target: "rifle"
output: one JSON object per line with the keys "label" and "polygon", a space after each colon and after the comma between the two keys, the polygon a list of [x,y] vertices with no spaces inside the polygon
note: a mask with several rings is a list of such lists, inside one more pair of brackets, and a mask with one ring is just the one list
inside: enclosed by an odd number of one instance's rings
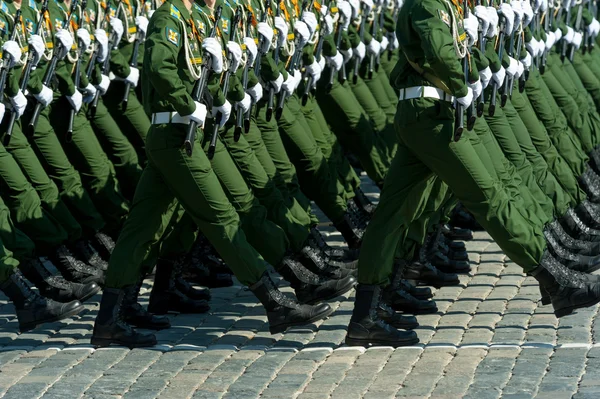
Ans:
{"label": "rifle", "polygon": [[[308,100],[308,96],[311,90],[313,83],[313,75],[308,76],[302,97],[302,105],[306,105]],[[320,34],[319,39],[315,53],[314,57],[317,62],[321,60],[324,41],[324,34]]]}
{"label": "rifle", "polygon": [[[136,34],[136,37],[134,41],[132,54],[131,59],[129,65],[131,67],[137,67],[138,61],[139,48],[144,39],[145,34],[138,30]],[[131,87],[131,82],[125,82],[125,86],[122,101],[121,100],[122,106],[122,113],[126,110],[128,103],[129,92]]]}
{"label": "rifle", "polygon": [[[521,29],[518,33],[517,44],[515,58],[518,62],[520,58],[520,55],[522,46],[523,30]],[[514,76],[510,78],[510,82],[508,87],[509,89],[509,98],[512,98],[512,96],[514,85]],[[523,88],[524,86],[524,71],[523,73],[519,78],[520,80],[523,79]],[[519,81],[519,85],[521,84]],[[522,92],[521,89],[520,92]]]}
{"label": "rifle", "polygon": [[[211,70],[208,66],[211,61],[210,53],[205,55],[203,64],[201,66],[200,78],[196,83],[192,92],[192,97],[194,101],[200,101],[202,98],[207,85]],[[193,148],[195,140],[197,125],[197,121],[191,121],[188,127],[184,141],[184,145],[187,155],[191,156],[193,152]],[[220,4],[215,11],[215,22],[208,37],[215,37],[217,29],[217,22],[221,19],[222,7]]]}
{"label": "rifle", "polygon": [[[207,156],[211,160],[213,157],[215,152],[219,129],[220,127],[220,123],[224,117],[219,111],[213,121],[213,130]],[[232,72],[231,67],[233,60],[233,55],[227,50],[228,68],[222,81],[222,89],[225,96],[227,95],[230,79]],[[237,29],[242,17],[240,7],[238,7],[233,19],[229,38],[234,40]],[[215,20],[215,25],[217,25],[220,18]]]}
{"label": "rifle", "polygon": [[[544,74],[547,60],[547,54],[548,50],[544,49],[541,59],[539,68],[540,74]],[[550,28],[550,19],[553,14],[549,9],[544,15],[544,28],[545,32],[549,32]]]}
{"label": "rifle", "polygon": [[[482,92],[478,99],[477,100],[477,117],[481,117],[483,114],[485,102],[485,98],[484,91],[482,91]],[[485,54],[485,47],[486,43],[484,33],[480,26],[478,32],[478,42],[480,51],[484,54]],[[481,0],[477,0],[477,5],[481,5]]]}
{"label": "rifle", "polygon": [[[367,76],[370,80],[373,76],[375,65],[376,57],[373,53],[369,57],[369,68],[367,74]],[[372,40],[376,40],[376,37],[378,29],[378,16],[374,15],[372,26],[371,35],[372,33]],[[376,12],[373,13],[376,14]]]}
{"label": "rifle", "polygon": [[[500,28],[499,32],[498,49],[498,56],[501,60],[504,50],[505,32],[506,21],[505,23],[506,16],[500,15],[500,22],[499,24]],[[494,81],[492,81],[492,88],[489,107],[488,112],[489,117],[493,117],[495,113],[496,104],[497,100],[496,100],[498,89],[498,84]]]}
{"label": "rifle", "polygon": [[[74,74],[75,74],[74,81],[74,85],[76,90],[78,90],[80,83],[81,61],[86,50],[83,46],[82,41],[78,39],[78,58],[76,62]],[[70,109],[68,125],[66,136],[66,141],[70,142],[72,138],[74,120],[76,112],[74,108]],[[84,13],[87,5],[87,0],[82,0],[82,14]]]}
{"label": "rifle", "polygon": [[[0,98],[4,98],[4,92],[9,71],[10,71],[9,65],[10,59],[9,61],[10,56],[6,51],[2,58],[2,65],[0,69]],[[17,27],[21,21],[21,9],[18,9],[15,15],[13,27],[8,40],[15,41],[17,34]],[[12,128],[10,132],[11,133],[7,132],[4,138],[4,144],[5,146],[9,144],[12,133]],[[11,112],[11,119],[13,114],[16,118],[16,112]],[[13,60],[16,62],[19,60]]]}
{"label": "rifle", "polygon": [[[512,83],[512,79],[507,76],[505,79],[504,84],[502,91],[501,98],[501,107],[504,107],[507,101],[511,83]],[[515,25],[513,31],[510,36],[508,54],[511,58],[514,52],[514,48],[515,42],[514,44],[516,26]],[[503,53],[499,53],[500,60],[502,58]]]}
{"label": "rifle", "polygon": [[[384,13],[383,6],[380,6],[379,13],[379,21],[378,23],[379,29],[383,29],[384,25]],[[375,70],[377,72],[378,72],[380,67],[381,51],[376,55]],[[390,45],[389,38],[388,40],[388,46]]]}
{"label": "rifle", "polygon": [[[244,115],[243,109],[241,107],[238,102],[236,109],[236,123],[234,133],[234,142],[240,141],[239,140],[242,130]],[[242,85],[245,93],[248,85],[249,75],[250,63],[251,62],[247,61],[244,67],[242,77]],[[249,12],[249,16],[247,20],[246,27],[247,27],[246,32],[250,32],[252,25],[252,16]]]}
{"label": "rifle", "polygon": [[[340,51],[340,48],[342,36],[342,30],[343,32],[342,26],[343,24],[338,20],[336,32],[336,51]],[[328,84],[326,88],[328,92],[332,89],[335,78],[336,73],[332,67],[330,70],[330,75]],[[345,82],[346,78],[345,62],[342,60],[342,66],[338,74],[340,80]],[[341,14],[340,17],[341,19]]]}
{"label": "rifle", "polygon": [[[578,8],[575,24],[574,29],[577,33],[581,28],[582,19],[583,5],[579,5]],[[570,61],[573,61],[575,46],[571,45],[569,49],[569,53],[568,57]],[[582,42],[585,43],[585,41]]]}
{"label": "rifle", "polygon": [[[463,130],[464,120],[464,108],[457,103],[457,107],[456,114],[457,118],[461,118],[457,122],[455,129],[454,140],[457,141],[459,140]],[[473,129],[476,119],[475,102],[474,98],[470,105],[466,110],[467,116],[467,128],[469,131]],[[465,83],[468,83],[469,73],[469,62],[468,60],[471,49],[467,47],[467,52],[463,60],[463,69],[464,73]],[[468,0],[464,0],[463,11],[464,9],[464,17],[468,19],[470,8],[469,10]],[[465,40],[469,40],[466,37]]]}
{"label": "rifle", "polygon": [[[560,57],[562,62],[564,63],[565,57],[566,59],[567,47],[568,45],[566,40],[565,40],[563,36],[563,41],[561,49],[561,55]],[[566,1],[565,7],[568,7],[567,11],[566,20],[567,27],[570,21],[571,13],[571,8],[568,1],[567,3]]]}
{"label": "rifle", "polygon": [[[266,120],[269,121],[271,120],[273,112],[274,102],[275,89],[271,87],[269,90],[268,100],[267,101]],[[274,56],[275,65],[278,66],[280,61],[280,51],[279,40],[277,37],[273,58]],[[275,16],[277,17],[280,16],[280,5],[276,2]],[[278,30],[278,37],[280,33]]]}
{"label": "rifle", "polygon": [[[363,2],[363,13],[361,17],[361,22],[360,26],[359,31],[360,42],[363,42],[364,38],[365,30],[365,26],[367,17],[367,13],[366,4],[365,6]],[[358,80],[358,75],[361,61],[357,58],[355,57],[354,71],[353,79],[353,83],[356,84]]]}
{"label": "rifle", "polygon": [[[59,60],[58,59],[57,54],[60,51],[56,51],[51,59],[47,70],[43,80],[43,85],[49,87],[55,74],[55,71]],[[42,109],[42,105],[39,101],[35,101],[35,105],[31,119],[28,125],[30,135],[33,135],[40,114]],[[75,12],[78,2],[78,0],[72,0],[71,6],[64,25],[68,29],[72,17]],[[59,43],[56,50],[59,50],[63,45]],[[68,51],[70,49],[65,49]]]}
{"label": "rifle", "polygon": [[[585,54],[589,47],[591,43],[590,42],[590,38],[588,34],[588,30],[586,28],[584,31],[583,41],[582,54]],[[587,6],[588,12],[592,15],[593,15],[593,11],[592,0],[588,0]]]}

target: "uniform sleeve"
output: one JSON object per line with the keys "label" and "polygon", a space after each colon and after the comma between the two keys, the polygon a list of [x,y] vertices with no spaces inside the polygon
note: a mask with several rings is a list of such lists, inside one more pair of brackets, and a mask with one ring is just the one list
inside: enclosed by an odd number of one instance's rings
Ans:
{"label": "uniform sleeve", "polygon": [[494,40],[487,40],[486,46],[485,53],[487,60],[488,58],[490,68],[494,73],[498,72],[501,68],[501,62],[497,54],[497,52],[494,46]]}
{"label": "uniform sleeve", "polygon": [[69,96],[73,95],[75,92],[75,86],[72,77],[72,73],[74,66],[74,64],[64,61],[59,61],[57,65],[55,75],[57,79],[58,83],[58,90],[62,95]]}
{"label": "uniform sleeve", "polygon": [[440,79],[445,82],[453,95],[457,97],[464,97],[468,92],[461,63],[457,56],[454,44],[454,40],[449,26],[444,22],[440,16],[439,11],[446,8],[443,4],[436,2],[430,1],[426,3],[420,2],[413,7],[413,15],[412,22],[413,28],[419,36],[421,40],[421,46],[425,58],[429,64],[434,74]]}

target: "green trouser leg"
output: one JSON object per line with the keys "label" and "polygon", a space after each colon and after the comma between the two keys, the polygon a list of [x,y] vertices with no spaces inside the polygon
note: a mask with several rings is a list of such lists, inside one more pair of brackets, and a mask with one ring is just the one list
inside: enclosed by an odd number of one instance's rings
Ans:
{"label": "green trouser leg", "polygon": [[[399,51],[397,50],[393,50],[395,51],[389,52],[384,56],[381,57],[382,62],[381,64],[388,77],[392,75],[391,74],[398,61],[399,55]],[[391,52],[391,56],[389,55]]]}
{"label": "green trouser leg", "polygon": [[192,249],[197,237],[197,231],[198,229],[192,218],[186,213],[183,207],[180,204],[174,213],[178,217],[174,217],[163,237],[160,247],[160,258],[175,259],[180,256],[187,254]]}
{"label": "green trouser leg", "polygon": [[75,115],[73,126],[73,135],[71,141],[67,141],[63,132],[67,132],[68,104],[66,98],[61,98],[52,107],[50,114],[50,121],[62,144],[66,154],[81,176],[81,180],[104,219],[110,231],[118,231],[127,215],[129,210],[129,203],[121,192],[114,167],[103,150],[91,126],[84,113],[80,112]]}
{"label": "green trouser leg", "polygon": [[519,114],[526,128],[532,143],[539,154],[544,158],[549,169],[569,196],[571,201],[570,205],[573,206],[585,200],[586,196],[579,186],[577,181],[570,168],[551,141],[544,126],[537,117],[525,93],[521,93],[517,91],[513,91],[512,104]]}
{"label": "green trouser leg", "polygon": [[363,77],[363,79],[377,103],[384,112],[387,118],[388,122],[392,123],[395,114],[398,97],[395,98],[395,101],[391,100],[388,91],[385,87],[386,83],[389,87],[389,81],[384,81],[379,78],[380,74],[386,75],[381,69],[379,72],[374,72],[372,78]]}
{"label": "green trouser leg", "polygon": [[527,272],[536,268],[545,250],[545,241],[542,231],[542,226],[532,223],[512,201],[510,196],[501,184],[491,177],[469,140],[453,141],[454,127],[454,112],[450,103],[440,101],[436,107],[433,99],[417,99],[399,102],[395,123],[400,140],[400,144],[386,180],[377,209],[364,236],[359,261],[359,284],[386,284],[392,271],[394,253],[400,238],[406,234],[407,225],[401,222],[405,215],[410,215],[416,207],[422,206],[422,193],[433,174],[438,175],[513,261],[518,264]]}
{"label": "green trouser leg", "polygon": [[[86,234],[97,232],[105,226],[105,222],[92,201],[90,196],[84,188],[80,176],[67,157],[48,119],[49,109],[45,108],[41,113],[36,126],[34,135],[29,141],[43,167],[52,180],[56,183],[62,198],[78,221],[85,230]],[[31,112],[26,112],[22,119],[22,125],[27,125],[31,116]],[[15,132],[15,136],[11,140],[11,148],[15,143],[18,132]],[[17,156],[22,166],[24,160]]]}
{"label": "green trouser leg", "polygon": [[[390,85],[389,77],[382,67],[379,72],[376,76],[380,83],[383,87],[388,97],[388,101],[393,104],[394,114],[395,116],[395,111],[398,103],[399,95],[394,88]],[[393,124],[393,117],[391,120]]]}
{"label": "green trouser leg", "polygon": [[124,82],[113,80],[111,83],[107,92],[103,97],[104,104],[122,131],[129,140],[137,152],[138,158],[142,165],[146,162],[145,143],[147,133],[150,127],[150,121],[133,89],[130,89],[126,109],[122,101],[124,96],[125,86]]}
{"label": "green trouser leg", "polygon": [[146,149],[148,153],[148,163],[137,187],[130,213],[120,235],[110,260],[105,286],[112,288],[120,288],[136,283],[142,270],[142,265],[152,246],[161,238],[171,219],[174,209],[173,205],[177,200],[243,284],[250,285],[258,281],[266,269],[264,262],[258,253],[247,241],[238,215],[226,196],[203,150],[198,136],[192,156],[188,157],[182,147],[186,132],[187,125],[153,125],[147,136]]}
{"label": "green trouser leg", "polygon": [[[245,233],[248,241],[262,256],[267,262],[276,267],[284,257],[289,246],[289,242],[284,231],[277,225],[267,218],[267,209],[259,201],[244,179],[226,148],[218,138],[214,157],[210,162],[212,168],[229,200],[240,216],[241,226]],[[203,143],[204,150],[208,151],[211,135],[206,134]],[[206,123],[205,131],[212,133],[212,120]]]}
{"label": "green trouser leg", "polygon": [[15,271],[19,265],[19,263],[13,256],[12,252],[5,247],[0,239],[0,283],[4,283]]}
{"label": "green trouser leg", "polygon": [[[294,100],[294,95],[287,101],[278,125],[287,154],[295,165],[301,189],[308,197],[313,200],[332,222],[337,223],[342,220],[346,211],[346,204],[343,198],[338,194],[336,182],[337,178],[332,177],[328,164],[310,132],[306,130],[306,123],[301,111],[293,112],[289,106]],[[266,107],[266,103],[259,103],[258,108]]]}
{"label": "green trouser leg", "polygon": [[593,62],[589,62],[592,58],[589,52],[583,55],[578,52],[575,52],[572,64],[586,90],[592,97],[596,111],[600,110],[600,66]]}
{"label": "green trouser leg", "polygon": [[[68,242],[73,242],[80,238],[82,234],[82,226],[69,209],[61,197],[58,188],[54,182],[47,174],[25,136],[22,132],[19,121],[14,125],[13,134],[8,147],[6,148],[18,165],[23,173],[36,191],[42,203],[43,208],[49,212],[59,222],[66,232],[68,237]],[[100,216],[97,214],[100,219],[98,224],[103,227],[103,222]]]}
{"label": "green trouser leg", "polygon": [[578,177],[585,171],[588,160],[588,158],[583,151],[579,142],[575,138],[569,128],[566,119],[551,94],[538,71],[535,68],[530,74],[529,78],[526,83],[526,92],[530,102],[538,118],[542,123],[546,129],[549,137],[561,156],[569,166],[575,176]]}
{"label": "green trouser leg", "polygon": [[80,112],[87,115],[91,124],[104,151],[108,156],[114,166],[121,189],[126,198],[131,199],[141,176],[142,171],[136,151],[129,139],[124,135],[104,104],[103,99],[100,97],[95,114],[91,116],[86,105]]}
{"label": "green trouser leg", "polygon": [[[245,181],[261,204],[267,209],[268,218],[284,230],[293,250],[297,251],[302,248],[309,235],[311,222],[309,216],[298,206],[298,212],[293,213],[287,206],[285,199],[274,183],[269,177],[244,136],[240,136],[236,143],[234,136],[235,124],[226,124],[225,129],[221,129],[221,140]],[[297,215],[298,213],[302,218],[298,220]],[[214,168],[219,176],[218,168]]]}
{"label": "green trouser leg", "polygon": [[[487,109],[484,109],[485,120],[505,155],[508,160],[513,164],[521,177],[524,183],[531,192],[536,200],[542,207],[547,217],[546,221],[551,221],[554,217],[554,209],[553,204],[540,188],[534,175],[532,166],[522,151],[502,108],[496,107],[494,116],[490,117]],[[499,97],[496,104],[500,103]],[[488,107],[486,102],[486,108]]]}
{"label": "green trouser leg", "polygon": [[365,112],[347,83],[343,85],[336,80],[329,91],[319,85],[317,92],[317,99],[324,113],[325,118],[342,145],[358,158],[367,175],[377,184],[382,184],[389,165],[385,153],[381,151],[385,146],[381,143],[381,139],[372,126]]}
{"label": "green trouser leg", "polygon": [[[35,244],[29,237],[15,226],[12,221],[10,211],[1,198],[0,199],[0,247],[9,252],[17,259],[29,258],[35,255]],[[7,277],[2,275],[5,271],[0,269],[0,277]],[[0,253],[3,251],[0,248]]]}

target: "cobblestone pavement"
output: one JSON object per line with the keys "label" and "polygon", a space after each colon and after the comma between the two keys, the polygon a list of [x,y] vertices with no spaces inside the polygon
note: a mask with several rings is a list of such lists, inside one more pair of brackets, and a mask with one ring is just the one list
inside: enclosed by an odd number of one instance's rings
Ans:
{"label": "cobblestone pavement", "polygon": [[[519,268],[507,258],[486,233],[476,233],[474,240],[466,243],[474,271],[461,277],[461,286],[443,288],[434,292],[440,313],[418,317],[421,345],[395,349],[384,347],[368,349],[344,346],[343,341],[353,305],[353,293],[330,303],[336,310],[328,319],[310,326],[290,329],[284,334],[270,335],[266,326],[266,315],[251,294],[240,286],[214,290],[211,313],[204,315],[179,315],[171,317],[172,328],[158,333],[159,345],[150,349],[134,350],[118,347],[93,350],[89,340],[100,297],[96,296],[87,303],[85,312],[74,318],[47,325],[18,336],[13,309],[4,296],[0,300],[0,396],[6,398],[188,398],[299,398],[303,399],[336,398],[463,398],[600,398],[600,355],[598,305],[557,321],[549,307],[538,304],[540,295],[535,281],[524,276]],[[143,287],[141,299],[145,305],[151,288],[148,281]],[[331,235],[329,239],[334,245],[340,236]]]}

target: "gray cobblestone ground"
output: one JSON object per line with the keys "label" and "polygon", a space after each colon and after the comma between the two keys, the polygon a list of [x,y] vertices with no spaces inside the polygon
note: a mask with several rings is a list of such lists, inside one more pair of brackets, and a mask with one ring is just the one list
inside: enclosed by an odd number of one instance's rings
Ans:
{"label": "gray cobblestone ground", "polygon": [[[476,233],[474,240],[467,243],[473,270],[472,274],[461,276],[461,286],[443,288],[435,292],[439,314],[419,316],[421,345],[407,348],[352,348],[344,346],[345,329],[352,310],[352,293],[330,303],[336,310],[327,320],[272,336],[267,331],[265,314],[249,292],[238,286],[213,291],[212,312],[202,316],[180,315],[171,317],[173,328],[158,333],[159,344],[156,348],[131,350],[119,347],[94,350],[88,343],[100,296],[93,297],[81,315],[18,336],[12,306],[0,296],[0,397],[21,399],[38,398],[143,398],[292,398],[309,399],[332,398],[433,398],[437,399],[552,398],[600,399],[600,353],[598,305],[557,321],[548,306],[540,306],[537,285],[506,257],[486,233]],[[147,301],[150,285],[144,284],[141,302]],[[340,237],[332,234],[328,240],[334,245]]]}

